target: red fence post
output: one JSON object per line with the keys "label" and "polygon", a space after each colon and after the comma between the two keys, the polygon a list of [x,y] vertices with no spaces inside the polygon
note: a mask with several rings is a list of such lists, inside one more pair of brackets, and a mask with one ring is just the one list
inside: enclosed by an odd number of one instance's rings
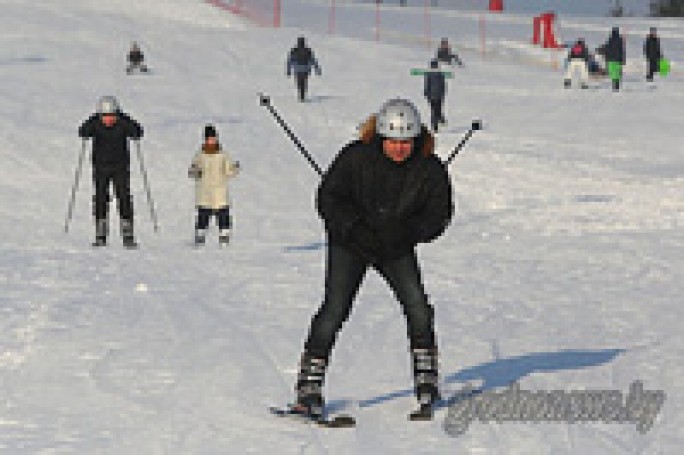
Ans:
{"label": "red fence post", "polygon": [[481,54],[483,58],[484,58],[486,51],[486,24],[484,16],[480,13],[479,22],[480,38],[481,50]]}
{"label": "red fence post", "polygon": [[276,27],[280,27],[281,23],[281,5],[280,0],[274,0],[274,15],[273,26]]}
{"label": "red fence post", "polygon": [[335,24],[335,0],[331,0],[331,4],[329,16],[329,31],[328,29],[329,34],[334,34]]}
{"label": "red fence post", "polygon": [[379,2],[376,0],[376,41],[380,41],[380,9]]}
{"label": "red fence post", "polygon": [[431,29],[430,6],[430,0],[424,0],[424,25],[425,31],[424,29],[426,44],[429,48],[431,45]]}

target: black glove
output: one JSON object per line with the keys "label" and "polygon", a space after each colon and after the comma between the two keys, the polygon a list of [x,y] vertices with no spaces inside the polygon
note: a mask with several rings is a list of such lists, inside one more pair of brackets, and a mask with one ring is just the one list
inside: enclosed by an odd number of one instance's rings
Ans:
{"label": "black glove", "polygon": [[358,221],[351,227],[349,234],[349,239],[352,246],[356,252],[372,262],[378,261],[382,258],[383,246],[381,241],[376,232],[372,229],[363,221]]}

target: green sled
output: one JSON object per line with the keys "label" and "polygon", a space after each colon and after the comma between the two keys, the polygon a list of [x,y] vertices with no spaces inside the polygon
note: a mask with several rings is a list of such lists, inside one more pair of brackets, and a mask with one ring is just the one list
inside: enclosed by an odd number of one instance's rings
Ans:
{"label": "green sled", "polygon": [[607,63],[608,69],[608,73],[611,80],[620,80],[622,76],[622,67],[621,63],[612,61],[611,61]]}
{"label": "green sled", "polygon": [[670,72],[671,68],[670,60],[663,58],[662,57],[659,61],[659,74],[663,77],[667,76]]}

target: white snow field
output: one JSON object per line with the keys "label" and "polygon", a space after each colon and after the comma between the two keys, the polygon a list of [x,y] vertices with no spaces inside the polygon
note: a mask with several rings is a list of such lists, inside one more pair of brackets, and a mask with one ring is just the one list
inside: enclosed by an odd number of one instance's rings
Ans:
{"label": "white snow field", "polygon": [[[562,70],[493,54],[480,58],[477,34],[458,37],[459,23],[474,23],[466,13],[452,12],[433,22],[449,28],[466,64],[450,81],[446,109],[449,126],[437,136],[437,153],[445,158],[476,117],[485,122],[450,166],[457,211],[445,236],[419,248],[425,286],[435,309],[440,352],[442,392],[446,399],[469,383],[493,393],[516,381],[525,391],[627,390],[639,379],[646,390],[666,392],[666,400],[646,434],[638,432],[636,423],[474,422],[457,438],[443,428],[449,409],[438,409],[434,422],[408,422],[407,413],[415,408],[404,318],[389,289],[375,273],[369,273],[333,353],[325,393],[331,408],[357,417],[355,429],[324,429],[272,417],[266,408],[291,402],[297,364],[310,320],[322,298],[326,234],[313,206],[318,177],[257,99],[262,90],[315,158],[324,168],[356,133],[356,126],[391,96],[413,98],[428,122],[428,105],[422,97],[422,79],[409,75],[409,68],[426,65],[435,50],[408,39],[373,41],[369,25],[367,39],[326,34],[324,3],[287,0],[281,29],[258,28],[204,2],[191,0],[34,0],[0,0],[0,445],[0,453],[23,454],[460,453],[467,454],[678,454],[684,446],[684,339],[682,332],[684,277],[684,154],[683,149],[684,79],[677,65],[684,50],[684,23],[661,20],[664,52],[676,62],[673,74],[650,87],[644,82],[640,42],[653,19],[626,19],[630,62],[623,91],[613,94],[606,81],[594,81],[592,90],[562,89]],[[112,94],[145,128],[142,150],[160,225],[154,233],[134,145],[131,153],[138,251],[124,250],[119,237],[115,202],[110,207],[113,228],[110,246],[94,251],[89,160],[84,165],[69,233],[64,232],[64,220],[81,144],[76,128],[94,111],[98,97]],[[215,228],[203,250],[191,247],[195,196],[186,171],[208,121],[217,124],[221,142],[242,165],[242,173],[230,183],[234,226],[231,246],[219,250]],[[305,34],[322,64],[323,77],[311,77],[309,103],[297,103],[293,81],[285,77],[285,57],[299,34]],[[496,37],[490,44],[535,56],[526,43],[531,28],[525,16],[501,15],[512,35]],[[612,18],[568,18],[597,46],[607,37]],[[140,43],[153,74],[125,76],[125,55],[133,39]],[[417,12],[387,7],[387,14],[403,15],[401,33],[420,34],[423,24]],[[368,6],[345,5],[339,12],[368,13]]]}

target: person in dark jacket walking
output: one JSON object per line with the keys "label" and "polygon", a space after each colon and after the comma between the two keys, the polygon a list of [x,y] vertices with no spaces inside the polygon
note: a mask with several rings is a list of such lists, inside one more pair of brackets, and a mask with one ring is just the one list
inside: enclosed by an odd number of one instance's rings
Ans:
{"label": "person in dark jacket walking", "polygon": [[646,77],[647,81],[653,81],[654,72],[655,73],[659,71],[659,65],[660,61],[663,57],[661,50],[660,41],[659,37],[657,35],[657,31],[655,27],[651,27],[650,32],[644,43],[644,53],[647,63],[648,70]]}
{"label": "person in dark jacket walking", "polygon": [[612,82],[612,87],[614,91],[619,91],[622,75],[622,67],[625,63],[626,59],[625,46],[624,39],[618,27],[614,27],[608,40],[602,48],[608,71],[610,77]]}
{"label": "person in dark jacket walking", "polygon": [[427,99],[431,108],[431,127],[433,132],[437,132],[439,124],[445,124],[446,120],[443,114],[443,106],[446,93],[446,79],[445,74],[439,71],[439,62],[435,59],[430,62],[431,71],[425,72],[424,81],[424,95]]}
{"label": "person in dark jacket walking", "polygon": [[417,244],[431,242],[444,232],[453,214],[452,189],[446,168],[434,154],[433,138],[421,123],[418,111],[411,102],[403,99],[392,99],[385,103],[377,115],[371,116],[361,129],[361,139],[350,143],[341,150],[324,176],[317,191],[317,207],[327,233],[327,254],[325,292],[322,305],[313,318],[305,344],[296,385],[296,402],[292,411],[310,415],[321,415],[324,404],[323,385],[326,367],[339,330],[350,314],[354,298],[368,269],[374,268],[390,286],[402,307],[408,323],[408,335],[414,363],[415,392],[420,402],[430,406],[438,396],[437,340],[434,330],[433,311],[424,289],[415,248]]}
{"label": "person in dark jacket walking", "polygon": [[297,40],[297,46],[291,49],[288,57],[286,74],[289,78],[294,71],[295,79],[299,95],[299,101],[304,102],[308,86],[308,79],[313,67],[319,77],[323,74],[314,53],[306,44],[305,38],[301,35]]}
{"label": "person in dark jacket walking", "polygon": [[456,53],[452,51],[447,38],[442,38],[438,49],[436,55],[436,60],[440,63],[444,63],[450,65],[456,64],[463,68],[464,64]]}
{"label": "person in dark jacket walking", "polygon": [[108,217],[109,190],[110,182],[114,187],[114,192],[118,201],[118,209],[121,221],[121,232],[125,246],[132,247],[136,246],[133,230],[133,220],[134,216],[132,198],[130,191],[130,154],[128,144],[128,139],[139,140],[143,135],[143,129],[140,124],[121,111],[117,99],[112,96],[103,96],[98,103],[98,112],[89,117],[79,128],[78,133],[81,138],[92,138],[92,162],[94,189],[93,208],[96,230],[95,246],[105,246],[108,232]]}
{"label": "person in dark jacket walking", "polygon": [[587,89],[589,77],[588,65],[590,57],[588,49],[583,39],[579,38],[571,48],[568,55],[568,65],[564,81],[564,85],[567,89],[571,87],[573,76],[579,70],[581,82],[581,88]]}

